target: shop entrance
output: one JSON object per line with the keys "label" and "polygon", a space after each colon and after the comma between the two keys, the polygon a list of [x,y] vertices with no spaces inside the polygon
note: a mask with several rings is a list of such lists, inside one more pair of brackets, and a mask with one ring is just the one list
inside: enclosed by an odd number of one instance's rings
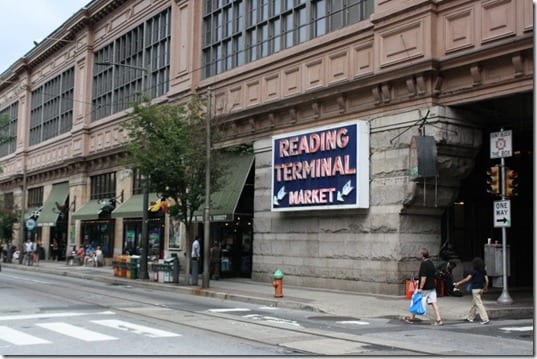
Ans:
{"label": "shop entrance", "polygon": [[505,165],[518,172],[518,196],[510,198],[511,212],[511,227],[506,229],[507,244],[510,248],[511,264],[509,286],[533,286],[533,214],[533,189],[534,177],[533,152],[534,140],[533,105],[532,94],[524,94],[462,106],[465,111],[469,111],[478,116],[482,122],[483,145],[476,158],[473,171],[461,184],[459,196],[446,211],[443,217],[443,239],[441,255],[445,259],[456,258],[466,262],[477,256],[484,258],[484,246],[488,239],[501,244],[502,238],[501,228],[495,228],[493,224],[493,201],[500,199],[487,193],[486,174],[487,168],[500,163],[500,159],[490,159],[490,132],[498,132],[501,128],[512,131],[513,156],[505,158]]}
{"label": "shop entrance", "polygon": [[103,219],[105,220],[82,221],[81,234],[81,245],[86,246],[90,245],[94,248],[100,246],[105,257],[113,257],[114,239],[115,219]]}

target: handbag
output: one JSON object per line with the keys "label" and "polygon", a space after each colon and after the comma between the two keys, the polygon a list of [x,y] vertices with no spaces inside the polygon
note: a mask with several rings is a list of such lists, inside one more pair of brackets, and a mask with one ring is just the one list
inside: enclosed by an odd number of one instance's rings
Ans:
{"label": "handbag", "polygon": [[409,310],[411,314],[420,315],[424,315],[426,312],[422,299],[422,294],[419,292],[415,292],[412,297],[411,301],[411,305],[409,306]]}

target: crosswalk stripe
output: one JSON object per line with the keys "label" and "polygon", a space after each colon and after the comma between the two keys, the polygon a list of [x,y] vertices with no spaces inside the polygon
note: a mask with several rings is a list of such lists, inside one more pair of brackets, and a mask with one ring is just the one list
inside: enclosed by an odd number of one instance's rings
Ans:
{"label": "crosswalk stripe", "polygon": [[112,328],[121,330],[126,331],[132,331],[137,334],[143,335],[154,338],[161,337],[172,337],[180,336],[182,335],[162,330],[144,326],[119,320],[115,320],[93,320],[90,322],[94,323]]}
{"label": "crosswalk stripe", "polygon": [[115,313],[111,311],[104,311],[95,313],[89,312],[69,312],[47,313],[39,313],[19,315],[12,315],[0,316],[0,321],[5,321],[18,320],[51,318],[66,317],[71,317],[93,315],[110,315]]}
{"label": "crosswalk stripe", "polygon": [[46,344],[50,343],[49,341],[27,334],[21,331],[16,330],[5,326],[0,326],[0,340],[6,341],[15,345],[27,345],[42,344]]}
{"label": "crosswalk stripe", "polygon": [[96,341],[113,340],[117,340],[118,338],[113,337],[79,327],[67,323],[57,322],[53,322],[51,323],[43,323],[37,324],[37,326],[68,336],[81,340],[88,342]]}

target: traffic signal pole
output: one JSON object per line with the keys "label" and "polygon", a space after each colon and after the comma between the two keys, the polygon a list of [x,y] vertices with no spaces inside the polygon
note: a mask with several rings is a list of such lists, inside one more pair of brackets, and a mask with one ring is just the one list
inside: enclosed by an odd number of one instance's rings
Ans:
{"label": "traffic signal pole", "polygon": [[[506,227],[504,226],[500,229],[502,229],[502,260],[503,274],[503,288],[500,297],[498,297],[497,302],[500,304],[511,304],[514,302],[508,292],[507,271],[507,248],[506,243],[507,239],[506,232]],[[505,161],[504,157],[501,157],[501,195],[502,201],[506,199],[506,180]]]}

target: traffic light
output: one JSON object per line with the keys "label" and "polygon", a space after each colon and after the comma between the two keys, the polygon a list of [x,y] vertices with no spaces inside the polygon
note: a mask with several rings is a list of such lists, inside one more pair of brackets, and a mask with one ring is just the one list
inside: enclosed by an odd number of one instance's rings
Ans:
{"label": "traffic light", "polygon": [[495,166],[489,167],[487,170],[487,182],[488,186],[487,188],[487,192],[494,195],[500,195],[500,166],[496,165]]}
{"label": "traffic light", "polygon": [[505,195],[506,197],[510,197],[517,196],[518,194],[517,190],[518,184],[518,174],[516,171],[506,167],[505,170]]}

